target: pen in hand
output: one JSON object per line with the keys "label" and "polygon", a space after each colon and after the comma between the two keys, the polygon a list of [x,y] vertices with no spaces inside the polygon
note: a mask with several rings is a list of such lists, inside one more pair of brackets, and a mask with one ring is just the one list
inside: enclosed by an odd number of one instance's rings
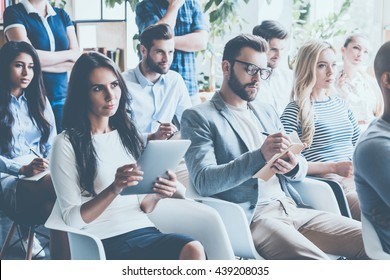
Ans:
{"label": "pen in hand", "polygon": [[262,132],[260,133],[266,136],[269,136],[271,134],[267,132],[262,131],[264,132]]}
{"label": "pen in hand", "polygon": [[29,149],[33,154],[39,158],[41,158],[41,156],[36,153],[32,148],[29,148]]}

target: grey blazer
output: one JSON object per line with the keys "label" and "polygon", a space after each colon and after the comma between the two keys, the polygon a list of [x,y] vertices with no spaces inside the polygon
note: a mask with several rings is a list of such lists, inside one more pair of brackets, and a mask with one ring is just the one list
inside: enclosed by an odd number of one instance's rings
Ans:
{"label": "grey blazer", "polygon": [[[189,171],[190,181],[201,196],[211,196],[232,202],[240,204],[246,213],[249,221],[251,221],[258,198],[258,180],[251,177],[266,163],[260,152],[260,148],[249,152],[244,134],[234,117],[229,110],[218,92],[216,92],[211,100],[186,110],[183,114],[181,124],[181,132],[182,138],[191,140],[191,145],[185,156],[185,160]],[[283,127],[275,110],[268,104],[250,104],[251,108],[263,127],[264,131],[271,132],[283,131]],[[288,181],[292,180],[299,181],[305,177],[307,172],[307,163],[303,156],[298,156],[299,167],[298,172],[291,177],[278,175],[279,180],[282,190],[299,204],[301,204],[300,197]]]}

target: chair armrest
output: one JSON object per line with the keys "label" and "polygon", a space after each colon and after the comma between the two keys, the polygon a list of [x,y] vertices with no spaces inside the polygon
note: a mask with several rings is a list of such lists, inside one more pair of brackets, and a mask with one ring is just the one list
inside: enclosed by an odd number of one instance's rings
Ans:
{"label": "chair armrest", "polygon": [[49,229],[54,230],[62,231],[67,233],[69,239],[69,243],[71,255],[71,258],[77,260],[91,260],[106,259],[104,248],[102,243],[100,239],[93,235],[87,232],[69,226],[63,221],[62,216],[58,202],[56,202],[49,217],[44,226]]}
{"label": "chair armrest", "polygon": [[194,201],[182,199],[162,199],[157,205],[153,212],[152,212],[147,215],[160,231],[167,233],[179,233],[188,235],[201,242],[205,249],[208,259],[220,260],[235,259],[235,256],[224,224],[221,218],[215,210],[209,206],[198,203]]}
{"label": "chair armrest", "polygon": [[366,253],[371,259],[378,260],[390,260],[390,254],[387,253],[383,251],[383,246],[382,248],[381,242],[374,227],[370,221],[365,217],[363,213],[361,215],[362,231],[363,241]]}
{"label": "chair armrest", "polygon": [[352,218],[352,216],[344,191],[342,187],[338,182],[333,180],[316,177],[312,177],[313,179],[321,181],[327,183],[331,188],[335,196],[342,216]]}
{"label": "chair armrest", "polygon": [[333,192],[331,187],[325,182],[313,179],[314,178],[305,178],[304,180],[297,182],[291,182],[293,186],[299,193],[302,198],[303,202],[307,204],[315,209],[329,212],[337,214],[341,214],[337,200]]}
{"label": "chair armrest", "polygon": [[237,204],[222,200],[209,197],[200,197],[195,199],[195,200],[204,204],[212,207],[218,212],[222,219],[224,223],[235,254],[236,256],[247,259],[264,259],[259,255],[254,246],[252,237],[246,215],[243,209]]}

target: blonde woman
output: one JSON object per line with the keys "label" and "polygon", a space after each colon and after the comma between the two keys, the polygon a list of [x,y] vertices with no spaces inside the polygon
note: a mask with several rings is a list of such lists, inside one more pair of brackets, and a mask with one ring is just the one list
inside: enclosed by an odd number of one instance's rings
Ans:
{"label": "blonde woman", "polygon": [[370,122],[376,117],[380,116],[383,111],[383,100],[378,86],[374,78],[369,75],[365,70],[363,66],[367,60],[370,50],[370,44],[368,38],[361,34],[356,33],[348,36],[341,50],[343,59],[343,66],[337,77],[336,82],[337,91],[336,94],[346,100],[349,105],[362,129],[365,129]]}
{"label": "blonde woman", "polygon": [[281,118],[282,123],[287,133],[296,131],[303,142],[307,143],[308,147],[303,153],[309,163],[308,168],[308,175],[312,175],[336,180],[343,185],[352,214],[353,218],[360,220],[360,210],[353,178],[353,168],[351,159],[355,144],[360,134],[360,129],[352,112],[344,100],[331,94],[336,76],[336,56],[335,49],[327,42],[319,40],[313,40],[302,46],[298,53],[294,74],[294,84],[292,96],[293,102],[288,104]]}

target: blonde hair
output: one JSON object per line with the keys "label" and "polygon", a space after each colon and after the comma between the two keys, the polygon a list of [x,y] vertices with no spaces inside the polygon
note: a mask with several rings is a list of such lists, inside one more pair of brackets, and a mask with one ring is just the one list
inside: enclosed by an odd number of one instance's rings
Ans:
{"label": "blonde hair", "polygon": [[294,74],[294,84],[291,99],[296,101],[299,108],[298,116],[298,120],[301,124],[302,135],[301,140],[310,146],[312,143],[315,130],[314,122],[315,118],[314,111],[314,106],[310,96],[316,83],[316,69],[320,54],[325,50],[331,49],[336,52],[333,46],[328,42],[321,40],[312,40],[305,43],[299,50],[295,61]]}

